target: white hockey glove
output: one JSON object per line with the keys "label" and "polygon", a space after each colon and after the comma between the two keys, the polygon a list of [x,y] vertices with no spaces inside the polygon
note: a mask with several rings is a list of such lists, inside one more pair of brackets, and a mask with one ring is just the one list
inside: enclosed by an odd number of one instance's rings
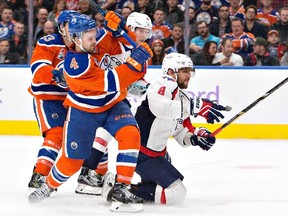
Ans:
{"label": "white hockey glove", "polygon": [[224,119],[224,115],[219,111],[230,111],[232,108],[229,106],[224,107],[224,106],[218,104],[218,101],[214,100],[215,101],[211,101],[207,99],[197,97],[196,99],[191,99],[191,104],[190,109],[191,107],[191,113],[189,113],[195,117],[196,117],[199,115],[205,118],[207,122],[213,124],[214,122],[215,121],[220,122],[220,118]]}
{"label": "white hockey glove", "polygon": [[148,88],[148,87],[150,84],[143,79],[141,79],[135,82],[131,85],[128,88],[128,96],[131,97],[138,98],[138,99],[142,97],[146,92]]}

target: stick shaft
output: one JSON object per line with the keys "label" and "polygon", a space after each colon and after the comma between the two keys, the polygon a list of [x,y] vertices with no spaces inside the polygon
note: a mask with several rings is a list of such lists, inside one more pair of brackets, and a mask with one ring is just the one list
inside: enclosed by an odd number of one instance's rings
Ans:
{"label": "stick shaft", "polygon": [[[124,30],[119,27],[118,26],[118,30],[121,35],[135,48],[137,47],[137,44],[135,42]],[[106,13],[106,11],[101,8],[97,3],[92,0],[89,0],[90,4],[96,9],[105,17]]]}
{"label": "stick shaft", "polygon": [[270,95],[275,91],[285,84],[288,80],[288,77],[286,77],[286,78],[275,86],[253,102],[229,120],[220,127],[214,131],[211,135],[215,136],[216,135],[222,131],[222,129],[226,128],[229,125],[237,119],[247,112],[255,106],[261,101],[263,100]]}

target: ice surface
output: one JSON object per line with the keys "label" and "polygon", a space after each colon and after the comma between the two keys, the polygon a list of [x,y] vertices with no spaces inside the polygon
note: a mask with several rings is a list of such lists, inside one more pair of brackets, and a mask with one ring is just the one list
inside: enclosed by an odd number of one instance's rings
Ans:
{"label": "ice surface", "polygon": [[[198,147],[182,148],[171,138],[168,146],[168,150],[172,158],[172,162],[185,176],[184,183],[188,190],[187,197],[183,204],[176,206],[145,204],[144,209],[139,215],[171,215],[216,216],[288,216],[288,140],[231,140],[219,139],[211,151],[205,152]],[[0,216],[81,216],[95,216],[115,214],[124,215],[124,213],[109,213],[109,203],[99,197],[75,194],[76,181],[78,173],[70,179],[58,189],[57,196],[49,198],[37,204],[30,204],[27,199],[27,185],[30,179],[36,156],[42,141],[42,137],[24,136],[0,136],[0,157],[1,161],[0,168],[1,172],[0,185]],[[113,141],[109,146],[109,170],[115,173],[115,159],[117,144]],[[133,181],[138,180],[136,175]]]}

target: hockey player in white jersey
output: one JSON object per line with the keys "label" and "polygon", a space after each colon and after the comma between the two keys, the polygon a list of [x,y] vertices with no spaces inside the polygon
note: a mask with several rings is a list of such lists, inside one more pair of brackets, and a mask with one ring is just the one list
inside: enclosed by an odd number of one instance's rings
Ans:
{"label": "hockey player in white jersey", "polygon": [[[76,193],[80,194],[97,195],[101,195],[104,178],[113,178],[107,173],[108,169],[108,158],[107,147],[108,143],[112,140],[112,136],[103,128],[101,127],[97,129],[93,147],[97,150],[104,153],[104,154],[97,167],[97,162],[94,161],[95,157],[92,151],[91,159],[85,160],[78,179],[78,184],[75,190]],[[137,12],[132,12],[129,16],[127,20],[126,25],[128,29],[135,33],[136,39],[136,44],[140,44],[150,38],[152,34],[152,23],[150,19],[146,14],[142,14]],[[127,57],[131,55],[132,46],[129,47],[121,43],[121,45],[123,52],[118,55],[110,55],[109,53],[106,55],[107,59],[101,63],[100,61],[100,67],[105,70],[108,67],[114,68],[126,60]],[[142,96],[146,91],[149,84],[142,78],[131,85],[128,89],[128,96],[138,98]],[[127,103],[129,103],[127,99]]]}
{"label": "hockey player in white jersey", "polygon": [[[206,151],[212,147],[216,140],[207,129],[193,127],[190,120],[190,115],[202,115],[211,123],[220,118],[225,117],[218,111],[224,109],[221,105],[215,104],[208,100],[201,99],[196,102],[191,99],[185,90],[188,86],[189,80],[195,73],[193,63],[189,57],[183,54],[175,53],[171,53],[166,56],[163,61],[162,69],[165,74],[162,79],[152,82],[147,91],[147,97],[138,108],[135,117],[139,126],[141,134],[141,147],[136,168],[136,172],[140,175],[142,182],[131,187],[131,192],[142,198],[147,202],[152,202],[164,204],[176,204],[181,202],[185,199],[186,193],[186,189],[182,181],[184,177],[171,163],[167,156],[167,142],[170,136],[173,136],[178,143],[183,147],[198,146]],[[109,193],[106,200],[110,199]]]}

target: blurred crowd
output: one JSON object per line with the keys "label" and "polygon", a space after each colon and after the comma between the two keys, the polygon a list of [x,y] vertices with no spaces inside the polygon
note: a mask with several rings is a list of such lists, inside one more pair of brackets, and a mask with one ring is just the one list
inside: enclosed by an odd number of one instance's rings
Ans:
{"label": "blurred crowd", "polygon": [[[172,52],[185,53],[184,36],[189,35],[189,54],[195,65],[259,66],[263,65],[272,66],[277,65],[288,66],[288,5],[287,0],[188,0],[190,6],[185,6],[186,0],[33,0],[33,48],[41,37],[58,32],[57,27],[57,19],[62,10],[70,9],[90,16],[96,20],[97,28],[102,28],[104,24],[104,18],[99,11],[91,5],[89,1],[94,1],[104,9],[116,11],[126,19],[134,11],[147,14],[151,18],[153,34],[148,41],[155,55],[149,62],[150,65],[160,65],[165,55]],[[0,64],[29,64],[27,51],[28,43],[28,30],[29,0],[0,0]],[[184,18],[187,13],[189,18],[189,23],[185,25]]]}

